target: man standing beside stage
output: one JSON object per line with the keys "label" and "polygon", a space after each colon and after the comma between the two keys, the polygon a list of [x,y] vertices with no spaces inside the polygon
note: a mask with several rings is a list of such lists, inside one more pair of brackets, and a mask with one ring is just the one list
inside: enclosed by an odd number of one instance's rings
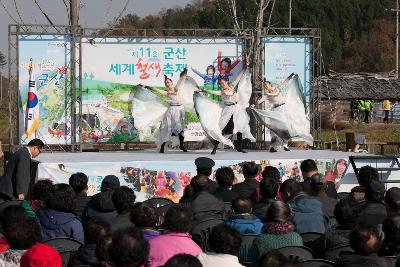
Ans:
{"label": "man standing beside stage", "polygon": [[30,183],[31,173],[31,160],[39,155],[43,151],[44,147],[44,143],[39,139],[34,139],[29,142],[27,146],[19,149],[13,154],[6,165],[4,175],[0,179],[0,198],[5,199],[3,200],[16,199],[23,200],[27,198]]}

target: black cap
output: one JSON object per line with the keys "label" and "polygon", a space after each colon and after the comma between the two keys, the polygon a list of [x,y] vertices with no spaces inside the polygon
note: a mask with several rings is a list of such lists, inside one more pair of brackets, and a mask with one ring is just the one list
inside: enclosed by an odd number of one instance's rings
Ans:
{"label": "black cap", "polygon": [[102,187],[105,187],[111,189],[119,188],[120,186],[120,182],[118,177],[114,175],[108,175],[106,176],[105,176],[102,182]]}
{"label": "black cap", "polygon": [[215,163],[211,158],[205,157],[200,157],[195,160],[195,164],[197,168],[212,168],[215,164]]}

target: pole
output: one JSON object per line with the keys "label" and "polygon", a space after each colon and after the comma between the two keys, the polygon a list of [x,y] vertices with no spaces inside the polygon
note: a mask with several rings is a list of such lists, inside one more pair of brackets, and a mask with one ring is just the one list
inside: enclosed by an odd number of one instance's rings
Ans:
{"label": "pole", "polygon": [[289,0],[289,26],[288,24],[289,31],[291,34],[292,20],[292,0]]}
{"label": "pole", "polygon": [[78,13],[77,0],[70,0],[70,19],[71,41],[70,45],[71,53],[70,51],[71,57],[70,59],[71,61],[70,73],[71,77],[71,91],[72,89],[71,96],[71,143],[72,151],[75,151],[76,137],[76,58],[75,39],[76,29],[78,25]]}

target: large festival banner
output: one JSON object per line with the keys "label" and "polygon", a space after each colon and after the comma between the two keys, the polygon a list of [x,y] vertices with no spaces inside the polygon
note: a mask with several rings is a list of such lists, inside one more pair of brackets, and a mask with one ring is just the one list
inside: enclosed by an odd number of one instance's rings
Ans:
{"label": "large festival banner", "polygon": [[310,91],[311,74],[312,66],[311,62],[312,56],[312,45],[311,38],[303,37],[291,37],[269,36],[264,38],[264,77],[275,85],[285,80],[290,74],[294,73],[298,74],[303,88],[303,92],[305,99],[306,107],[306,111],[309,112],[311,96]]}
{"label": "large festival banner", "polygon": [[[71,141],[71,100],[69,64],[70,60],[70,44],[69,37],[64,35],[20,35],[18,48],[19,66],[18,72],[19,90],[19,121],[18,119],[19,129],[18,133],[20,144],[25,144],[35,137],[40,138],[47,144],[69,144]],[[25,133],[25,123],[29,86],[29,78],[30,76],[28,71],[31,58],[33,63],[32,70],[37,90],[35,94],[30,94],[31,97],[29,105],[39,105],[39,124],[35,131],[29,137]]]}
{"label": "large festival banner", "polygon": [[[187,66],[189,76],[194,79],[199,86],[211,86],[214,91],[218,89],[217,78],[219,70],[218,65],[218,52],[220,51],[221,59],[228,58],[232,65],[242,56],[242,43],[240,39],[234,38],[219,38],[213,39],[191,38],[84,38],[82,45],[83,91],[82,139],[86,142],[107,142],[118,143],[122,142],[155,141],[158,128],[158,125],[145,130],[135,128],[134,110],[143,107],[138,107],[139,103],[131,100],[145,98],[147,102],[150,96],[143,93],[142,91],[135,96],[138,84],[165,89],[164,80],[164,75],[172,79],[175,85],[178,81],[181,73]],[[206,137],[200,125],[196,113],[185,111],[185,141],[201,141]],[[158,106],[160,101],[165,103],[166,98],[160,95],[154,102]],[[149,113],[156,112],[156,106],[145,106]],[[232,76],[238,72],[239,64],[232,71]],[[215,71],[206,68],[211,65]],[[208,83],[210,76],[213,83]]]}
{"label": "large festival banner", "polygon": [[[193,161],[176,161],[132,161],[130,162],[103,162],[67,163],[62,162],[52,163],[40,163],[38,169],[38,179],[50,179],[57,183],[68,183],[69,177],[76,172],[84,172],[89,178],[89,195],[92,195],[100,191],[101,183],[104,176],[112,174],[118,176],[121,184],[136,190],[137,200],[141,201],[151,197],[164,197],[172,200],[178,202],[183,193],[184,188],[190,183],[192,177],[196,175],[196,168]],[[281,159],[279,160],[260,160],[255,162],[263,167],[268,166],[273,166],[277,168],[280,173],[282,182],[290,177],[299,181],[302,179],[300,169],[301,159]],[[346,159],[325,159],[321,160],[316,160],[319,172],[325,174],[326,179],[339,185],[342,177],[346,170],[348,163]],[[228,166],[233,169],[236,177],[234,183],[242,182],[244,179],[241,167],[245,161],[243,160],[216,160],[214,170],[222,166]],[[214,172],[211,178],[214,179]]]}

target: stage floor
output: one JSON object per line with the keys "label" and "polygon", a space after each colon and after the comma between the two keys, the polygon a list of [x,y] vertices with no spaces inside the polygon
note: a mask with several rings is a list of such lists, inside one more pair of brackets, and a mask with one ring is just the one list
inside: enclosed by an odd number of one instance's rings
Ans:
{"label": "stage floor", "polygon": [[48,152],[40,154],[37,160],[43,163],[54,163],[67,162],[71,163],[94,162],[113,162],[136,161],[193,161],[198,157],[209,157],[215,160],[270,160],[307,159],[309,158],[317,160],[328,159],[337,159],[341,158],[346,159],[355,153],[350,153],[338,151],[324,150],[300,150],[282,151],[271,153],[267,151],[253,150],[245,150],[249,153],[240,153],[234,150],[228,149],[222,150],[218,150],[214,156],[210,154],[211,150],[202,150],[190,151],[186,153],[176,150],[170,150],[163,154],[154,149],[147,149],[149,150],[131,151],[118,151],[96,152],[84,152],[80,153],[64,152]]}

